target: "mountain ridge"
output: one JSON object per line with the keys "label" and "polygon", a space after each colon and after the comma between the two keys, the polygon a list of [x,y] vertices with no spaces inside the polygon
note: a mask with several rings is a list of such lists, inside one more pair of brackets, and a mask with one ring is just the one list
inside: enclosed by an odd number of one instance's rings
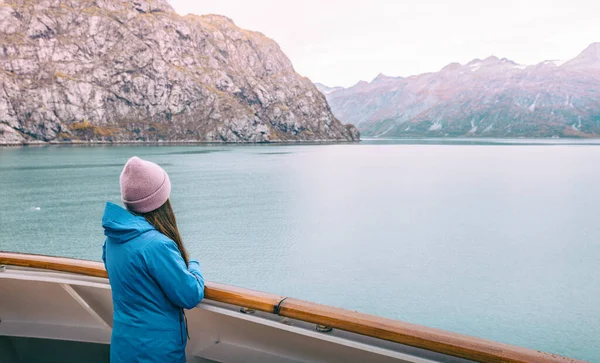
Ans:
{"label": "mountain ridge", "polygon": [[317,82],[315,85],[316,87],[321,93],[326,94],[342,89],[344,88],[339,86],[329,87]]}
{"label": "mountain ridge", "polygon": [[308,79],[297,74],[290,61],[275,42],[262,34],[237,27],[231,19],[218,15],[178,15],[166,0],[115,0],[2,0],[0,7],[0,144],[17,144],[57,142],[255,142],[310,141],[357,141],[360,133],[352,126],[341,124],[333,115],[324,97]]}
{"label": "mountain ridge", "polygon": [[533,65],[522,65],[508,59],[491,56],[484,59],[475,59],[463,65],[456,62],[448,64],[439,71],[407,77],[377,77],[371,82],[362,81],[351,87],[334,91],[326,95],[333,112],[341,121],[354,123],[365,136],[412,137],[598,137],[600,133],[600,43],[594,43],[568,62],[546,61]]}

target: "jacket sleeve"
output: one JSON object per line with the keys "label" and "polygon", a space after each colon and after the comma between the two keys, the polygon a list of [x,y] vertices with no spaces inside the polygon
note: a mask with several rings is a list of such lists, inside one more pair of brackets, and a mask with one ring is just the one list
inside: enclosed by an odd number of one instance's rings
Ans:
{"label": "jacket sleeve", "polygon": [[162,241],[158,240],[148,244],[143,251],[143,256],[150,274],[155,280],[172,303],[182,308],[191,309],[197,306],[204,296],[204,282],[201,274],[199,268],[192,271],[189,270],[175,243],[169,240]]}
{"label": "jacket sleeve", "polygon": [[195,276],[198,281],[199,284],[202,292],[202,296],[204,293],[204,289],[205,283],[204,285],[204,280],[200,267],[198,260],[192,259],[189,262],[188,270]]}

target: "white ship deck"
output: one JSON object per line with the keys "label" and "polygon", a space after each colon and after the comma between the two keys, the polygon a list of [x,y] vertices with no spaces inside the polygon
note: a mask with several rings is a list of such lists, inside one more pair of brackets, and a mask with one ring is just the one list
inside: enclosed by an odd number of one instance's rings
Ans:
{"label": "white ship deck", "polygon": [[[197,308],[187,311],[190,338],[187,349],[188,362],[410,362],[414,363],[437,362],[579,362],[572,359],[392,320],[311,303],[304,301],[207,282],[205,299]],[[0,253],[0,363],[87,362],[108,362],[109,347],[112,323],[112,306],[110,286],[104,268],[100,263],[42,256]]]}

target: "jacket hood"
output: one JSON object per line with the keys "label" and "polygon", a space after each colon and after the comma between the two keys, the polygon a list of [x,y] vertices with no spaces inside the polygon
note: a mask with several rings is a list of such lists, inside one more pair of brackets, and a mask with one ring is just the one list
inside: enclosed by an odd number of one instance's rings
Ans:
{"label": "jacket hood", "polygon": [[135,215],[123,208],[111,202],[107,202],[105,207],[104,214],[102,218],[102,225],[104,229],[104,234],[119,243],[124,243],[144,233],[155,229],[144,217]]}

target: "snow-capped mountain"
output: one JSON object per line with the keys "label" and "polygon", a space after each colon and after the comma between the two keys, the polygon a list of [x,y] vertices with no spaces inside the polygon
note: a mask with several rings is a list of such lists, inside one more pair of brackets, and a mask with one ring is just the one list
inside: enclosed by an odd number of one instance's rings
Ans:
{"label": "snow-capped mountain", "polygon": [[476,59],[464,65],[451,63],[438,72],[423,74],[406,78],[380,75],[369,83],[362,81],[351,87],[325,94],[335,115],[345,123],[353,123],[367,136],[427,137],[448,136],[516,137],[600,137],[600,43],[594,43],[575,58],[567,62],[547,61],[531,66],[521,65],[505,58],[501,59],[493,56],[482,60]]}
{"label": "snow-capped mountain", "polygon": [[320,83],[315,83],[316,88],[323,94],[326,95],[333,92],[343,89],[344,88],[339,86],[335,87],[329,87]]}

